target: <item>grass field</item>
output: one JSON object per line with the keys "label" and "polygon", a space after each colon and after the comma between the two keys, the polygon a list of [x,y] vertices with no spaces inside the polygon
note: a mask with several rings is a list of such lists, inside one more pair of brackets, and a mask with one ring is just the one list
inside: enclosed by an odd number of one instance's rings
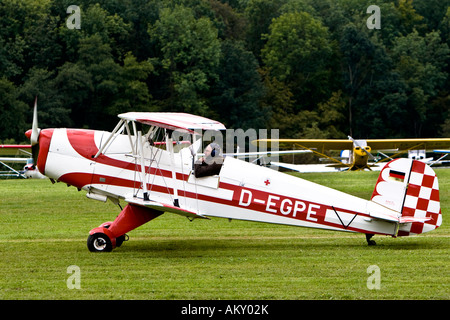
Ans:
{"label": "grass field", "polygon": [[[110,202],[106,204],[87,199],[84,192],[60,183],[53,185],[47,180],[0,180],[0,299],[182,299],[271,299],[275,300],[326,299],[372,300],[391,299],[450,299],[449,243],[450,197],[450,169],[438,169],[443,217],[443,225],[435,231],[415,237],[396,238],[376,236],[377,246],[367,246],[364,235],[237,221],[230,222],[226,219],[198,220],[191,222],[177,215],[166,214],[129,233],[130,240],[111,253],[103,254],[92,253],[87,250],[86,241],[89,230],[106,221],[112,221],[120,210]],[[302,174],[302,177],[364,198],[369,199],[378,175],[376,172]],[[379,289],[369,289],[368,282],[372,274],[367,271],[370,266],[379,267],[381,283]],[[68,271],[68,266],[78,266],[80,289],[68,289],[67,281],[73,274]]]}

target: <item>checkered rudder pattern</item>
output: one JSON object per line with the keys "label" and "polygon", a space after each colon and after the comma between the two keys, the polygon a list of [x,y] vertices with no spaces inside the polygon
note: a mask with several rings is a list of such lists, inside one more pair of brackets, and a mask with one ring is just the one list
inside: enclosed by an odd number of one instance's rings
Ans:
{"label": "checkered rudder pattern", "polygon": [[402,217],[408,217],[423,218],[428,217],[432,219],[425,222],[414,222],[401,227],[397,236],[404,236],[421,233],[433,230],[441,224],[442,220],[439,198],[439,191],[438,180],[433,170],[428,166],[422,162],[418,161],[413,161],[402,211]]}

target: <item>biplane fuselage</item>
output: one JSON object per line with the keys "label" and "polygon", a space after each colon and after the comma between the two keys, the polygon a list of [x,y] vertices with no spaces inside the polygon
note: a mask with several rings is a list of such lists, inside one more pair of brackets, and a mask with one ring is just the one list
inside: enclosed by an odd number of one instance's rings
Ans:
{"label": "biplane fuselage", "polygon": [[[371,235],[380,234],[393,236],[415,234],[435,229],[441,223],[440,208],[434,209],[434,213],[427,212],[418,218],[411,214],[409,221],[403,217],[398,205],[384,205],[379,201],[366,200],[286,174],[230,157],[225,157],[219,175],[196,178],[193,173],[193,162],[196,153],[201,147],[201,141],[196,134],[192,134],[192,143],[176,143],[171,136],[175,128],[162,126],[165,136],[163,142],[155,143],[150,136],[127,126],[132,121],[122,119],[114,132],[78,129],[46,129],[39,132],[39,154],[37,164],[40,171],[51,179],[85,190],[89,198],[105,201],[109,199],[115,203],[125,200],[128,204],[121,214],[126,215],[128,206],[139,209],[134,215],[150,215],[143,220],[132,218],[131,226],[118,226],[124,219],[118,217],[115,221],[91,230],[91,236],[105,233],[111,240],[110,250],[116,246],[116,238],[164,212],[170,212],[186,216],[191,219],[214,217],[318,228],[341,231],[358,232]],[[104,246],[97,244],[95,251],[102,251]]]}
{"label": "biplane fuselage", "polygon": [[[175,189],[180,207],[201,217],[209,216],[301,226],[318,227],[335,230],[342,230],[396,235],[396,225],[378,221],[366,222],[370,218],[367,211],[370,202],[314,183],[230,157],[226,157],[219,175],[197,178],[192,173],[192,157],[187,147],[173,154],[173,163],[169,152],[158,147],[146,146],[145,151],[147,188],[150,200],[173,205],[175,200]],[[104,155],[94,157],[110,133],[98,131],[63,129],[54,129],[46,159],[39,162],[45,174],[52,179],[86,190],[89,197],[100,200],[113,199],[143,199],[143,193],[140,163],[132,158],[127,135],[119,136]],[[341,223],[335,211],[339,212],[343,223]],[[356,215],[351,224],[347,227],[347,223]],[[378,210],[383,210],[380,205]]]}

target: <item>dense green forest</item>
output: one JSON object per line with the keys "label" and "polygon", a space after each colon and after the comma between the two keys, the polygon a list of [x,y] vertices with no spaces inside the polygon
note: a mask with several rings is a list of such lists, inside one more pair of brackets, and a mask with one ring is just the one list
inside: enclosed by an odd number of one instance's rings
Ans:
{"label": "dense green forest", "polygon": [[[31,126],[32,108],[37,95],[40,127],[79,127],[112,130],[117,120],[117,114],[130,111],[183,111],[217,119],[230,128],[278,128],[280,138],[344,138],[350,134],[356,138],[433,137],[450,136],[450,0],[229,0],[0,0],[0,141],[25,141],[24,132]],[[380,7],[380,28],[368,28],[372,13],[366,10],[371,4]],[[71,4],[80,7],[80,29],[70,26],[74,12],[66,10]]]}

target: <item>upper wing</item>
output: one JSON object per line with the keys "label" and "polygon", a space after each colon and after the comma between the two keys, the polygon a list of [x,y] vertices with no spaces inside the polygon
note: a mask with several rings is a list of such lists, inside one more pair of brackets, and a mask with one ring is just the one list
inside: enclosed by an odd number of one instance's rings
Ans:
{"label": "upper wing", "polygon": [[450,150],[433,150],[433,152],[438,153],[442,153],[449,154],[450,152]]}
{"label": "upper wing", "polygon": [[450,147],[450,138],[433,138],[427,139],[372,139],[366,140],[368,145],[374,150],[393,149],[403,150],[414,149],[418,149],[429,150],[441,148],[446,148]]}
{"label": "upper wing", "polygon": [[8,157],[0,157],[0,161],[2,162],[11,163],[28,163],[28,158],[24,158]]}
{"label": "upper wing", "polygon": [[277,144],[281,148],[293,147],[294,146],[310,148],[310,149],[315,148],[320,152],[324,153],[325,150],[344,150],[353,148],[353,143],[351,140],[341,139],[259,139],[251,142],[257,144],[263,143],[270,147]]}
{"label": "upper wing", "polygon": [[119,115],[119,118],[132,121],[136,121],[145,124],[173,130],[178,130],[195,133],[195,130],[225,130],[226,128],[223,124],[217,121],[207,118],[195,115],[185,113],[169,112],[127,112]]}
{"label": "upper wing", "polygon": [[[365,140],[368,146],[370,146],[372,150],[378,150],[395,149],[399,150],[418,149],[432,150],[433,149],[446,148],[450,147],[450,138],[433,138],[427,139],[371,139]],[[260,139],[252,142],[253,144],[266,143],[268,147],[274,144],[278,143],[279,147],[289,147],[296,146],[310,148],[314,148],[323,153],[326,150],[344,150],[353,149],[353,140],[337,139]]]}
{"label": "upper wing", "polygon": [[9,156],[21,154],[31,155],[31,145],[0,145],[0,155],[9,155]]}

